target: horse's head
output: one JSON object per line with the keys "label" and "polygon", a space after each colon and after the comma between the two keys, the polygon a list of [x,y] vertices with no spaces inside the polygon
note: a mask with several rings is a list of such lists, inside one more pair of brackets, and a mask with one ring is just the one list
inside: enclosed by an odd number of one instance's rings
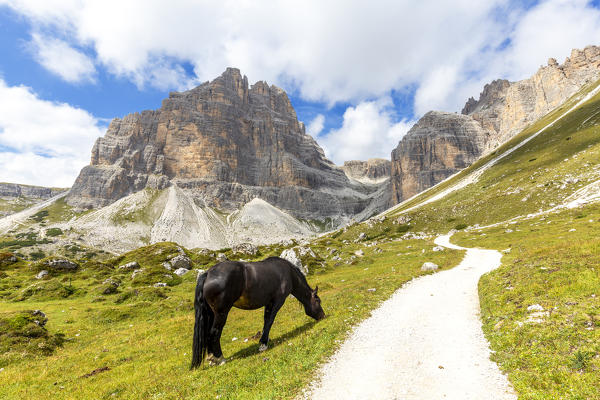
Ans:
{"label": "horse's head", "polygon": [[316,320],[320,320],[324,318],[325,314],[321,306],[321,301],[317,293],[318,291],[318,285],[315,290],[311,290],[311,296],[309,302],[305,306],[305,313]]}

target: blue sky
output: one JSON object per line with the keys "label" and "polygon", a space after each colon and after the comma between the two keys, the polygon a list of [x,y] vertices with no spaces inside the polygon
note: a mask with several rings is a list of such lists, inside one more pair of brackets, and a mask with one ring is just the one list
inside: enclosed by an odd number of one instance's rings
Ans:
{"label": "blue sky", "polygon": [[[163,99],[168,96],[169,89],[159,89],[149,84],[141,88],[127,78],[115,76],[100,65],[97,69],[98,74],[94,82],[86,81],[74,84],[66,82],[36,62],[29,47],[30,33],[32,29],[31,22],[8,7],[1,7],[0,12],[0,46],[3,56],[0,62],[0,76],[11,86],[24,85],[35,89],[36,93],[43,99],[60,102],[65,102],[88,111],[98,118],[108,120],[141,110],[159,108]],[[310,123],[318,114],[326,115],[324,127],[325,132],[342,126],[344,111],[353,104],[347,101],[341,101],[331,104],[321,101],[305,100],[294,87],[288,93],[300,120]],[[413,100],[416,88],[409,86],[400,90],[389,90],[398,117],[413,118]],[[193,69],[188,63],[182,62],[190,80],[194,75]],[[79,48],[87,54],[93,57],[93,49]],[[254,77],[253,82],[262,78]]]}
{"label": "blue sky", "polygon": [[563,0],[529,1],[491,0],[486,2],[425,0],[418,3],[406,1],[340,1],[306,1],[302,3],[254,1],[131,0],[127,2],[108,0],[97,2],[81,0],[0,0],[0,181],[69,187],[80,169],[87,163],[94,140],[103,134],[110,119],[146,109],[157,109],[170,90],[185,90],[219,75],[228,66],[239,67],[252,83],[262,79],[286,89],[300,119],[334,162],[341,164],[344,160],[386,157],[419,117],[429,110],[459,111],[469,95],[477,97],[485,83],[497,78],[516,80],[528,77],[551,56],[562,62],[572,49],[600,43],[600,0]]}

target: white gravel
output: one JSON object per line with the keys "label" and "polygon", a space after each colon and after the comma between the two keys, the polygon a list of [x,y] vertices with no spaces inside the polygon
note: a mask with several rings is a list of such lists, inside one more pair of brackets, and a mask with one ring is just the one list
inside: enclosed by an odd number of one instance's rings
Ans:
{"label": "white gravel", "polygon": [[[508,381],[495,364],[489,360],[490,350],[481,330],[477,285],[481,275],[500,266],[501,253],[491,250],[468,249],[462,262],[455,268],[412,280],[401,288],[366,320],[357,327],[335,355],[316,375],[322,378],[305,391],[303,397],[307,399],[415,399],[500,400],[517,398]],[[458,249],[463,248],[449,244],[449,236],[442,236],[435,240],[438,245]]]}

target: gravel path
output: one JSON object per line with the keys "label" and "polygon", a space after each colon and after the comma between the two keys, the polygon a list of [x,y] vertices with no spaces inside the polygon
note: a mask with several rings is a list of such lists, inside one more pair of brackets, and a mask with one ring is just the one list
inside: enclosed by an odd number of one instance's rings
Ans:
{"label": "gravel path", "polygon": [[[303,393],[305,399],[399,399],[509,400],[517,398],[507,379],[489,359],[490,351],[481,329],[477,285],[481,275],[500,266],[501,253],[492,250],[468,249],[462,262],[455,268],[412,280],[401,288],[366,320],[357,327],[339,350],[317,375],[322,378]],[[442,236],[436,239],[436,244],[455,249],[464,249],[449,243],[449,236]]]}

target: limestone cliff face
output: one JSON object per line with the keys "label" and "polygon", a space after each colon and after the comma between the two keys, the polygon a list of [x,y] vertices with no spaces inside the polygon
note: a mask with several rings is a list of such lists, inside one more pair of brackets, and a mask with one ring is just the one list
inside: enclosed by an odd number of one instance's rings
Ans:
{"label": "limestone cliff face", "polygon": [[458,114],[432,111],[424,115],[409,131],[392,153],[391,169],[392,202],[395,204],[416,194],[430,187],[471,164],[482,154],[487,138],[487,132],[471,117]]}
{"label": "limestone cliff face", "polygon": [[380,183],[390,178],[391,170],[391,162],[388,160],[376,158],[365,161],[354,160],[350,161],[345,161],[342,169],[348,178],[365,183]]}
{"label": "limestone cliff face", "polygon": [[0,203],[0,217],[4,217],[13,214],[40,203],[64,192],[69,189],[52,188],[19,184],[11,183],[0,183],[0,199],[2,200]]}
{"label": "limestone cliff face", "polygon": [[68,189],[53,188],[25,185],[10,183],[0,183],[0,197],[6,199],[27,198],[45,200],[55,196],[67,190]]}
{"label": "limestone cliff face", "polygon": [[197,201],[230,212],[257,197],[300,217],[313,218],[357,214],[369,203],[368,195],[375,189],[351,183],[343,172],[324,156],[323,151],[305,131],[302,123],[298,122],[295,112],[285,92],[281,89],[261,81],[249,87],[247,78],[236,69],[229,68],[221,76],[194,89],[181,93],[171,93],[158,110],[132,114],[112,121],[104,137],[98,139],[92,150],[91,164],[82,170],[67,199],[68,203],[80,207],[94,207],[103,206],[146,187],[161,188],[174,184],[185,190]]}
{"label": "limestone cliff face", "polygon": [[550,59],[547,66],[543,66],[530,78],[516,82],[499,79],[485,85],[478,100],[471,98],[467,101],[460,116],[446,113],[430,112],[419,121],[400,142],[398,146],[392,153],[391,183],[392,187],[392,203],[395,204],[436,184],[450,175],[469,165],[482,155],[508,140],[532,123],[560,105],[586,85],[600,79],[600,47],[590,45],[583,50],[573,50],[570,57],[561,65],[554,59]]}
{"label": "limestone cliff face", "polygon": [[552,58],[548,60],[547,66],[543,66],[530,78],[515,82],[510,82],[506,80],[497,80],[485,86],[478,101],[470,97],[461,113],[471,116],[490,132],[490,140],[486,148],[491,149],[506,141],[529,125],[560,105],[587,84],[595,81],[600,78],[600,47],[594,46],[589,46],[582,50],[574,49],[570,55],[563,64],[558,64],[556,60]]}

